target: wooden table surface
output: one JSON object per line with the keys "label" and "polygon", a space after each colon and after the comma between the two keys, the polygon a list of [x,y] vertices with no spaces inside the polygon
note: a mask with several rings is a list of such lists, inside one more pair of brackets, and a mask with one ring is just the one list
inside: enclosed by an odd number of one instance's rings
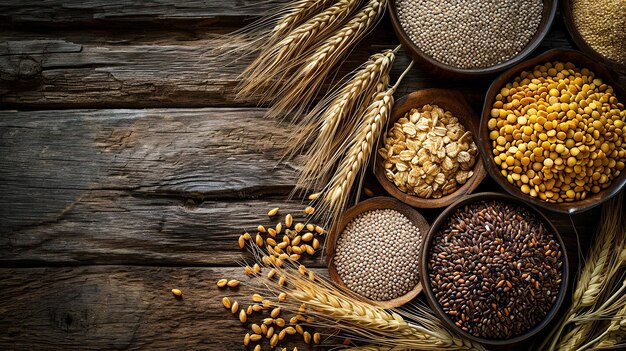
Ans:
{"label": "wooden table surface", "polygon": [[[265,109],[234,102],[233,88],[246,60],[224,67],[211,53],[220,35],[232,31],[272,6],[244,0],[199,1],[195,0],[156,0],[148,2],[121,0],[26,0],[0,2],[0,293],[0,350],[76,349],[178,349],[241,350],[244,327],[220,306],[221,293],[214,284],[219,277],[231,277],[247,281],[239,265],[241,254],[235,243],[240,232],[265,221],[268,208],[277,207],[297,211],[303,206],[286,198],[296,181],[297,163],[277,166],[293,128],[262,117]],[[489,80],[451,81],[436,77],[417,67],[406,77],[396,96],[421,88],[432,87],[456,88],[465,92],[478,110]],[[560,231],[566,236],[575,273],[578,261],[572,219],[585,251],[600,213],[596,209],[573,218],[550,214]],[[398,44],[387,18],[355,50],[339,72],[341,76],[354,68],[371,54]],[[539,51],[554,47],[569,47],[558,19]],[[393,71],[395,78],[411,60],[401,51]],[[236,298],[248,299],[254,287],[244,286],[229,293]],[[184,291],[184,300],[174,300],[169,290],[176,287]],[[319,258],[306,264],[324,273],[324,264]],[[497,190],[487,178],[478,190]],[[384,194],[370,176],[367,183],[379,194]],[[431,222],[439,211],[422,211]]]}

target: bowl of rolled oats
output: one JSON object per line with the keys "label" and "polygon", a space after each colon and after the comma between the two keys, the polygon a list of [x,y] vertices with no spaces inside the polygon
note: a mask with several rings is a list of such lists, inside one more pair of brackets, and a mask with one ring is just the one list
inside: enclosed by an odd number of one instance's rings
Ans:
{"label": "bowl of rolled oats", "polygon": [[388,129],[379,141],[374,169],[375,176],[388,193],[399,200],[414,207],[423,208],[438,208],[447,206],[466,194],[471,193],[486,176],[486,171],[481,161],[475,141],[479,125],[479,118],[459,92],[441,89],[427,89],[414,92],[399,99],[395,104],[388,123]]}

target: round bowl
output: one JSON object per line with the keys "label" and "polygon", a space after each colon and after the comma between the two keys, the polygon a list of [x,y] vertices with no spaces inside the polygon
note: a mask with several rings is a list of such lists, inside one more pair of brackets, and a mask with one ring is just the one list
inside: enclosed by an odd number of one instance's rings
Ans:
{"label": "round bowl", "polygon": [[[337,271],[334,261],[337,240],[345,228],[348,223],[362,213],[373,210],[384,209],[392,209],[401,213],[409,219],[413,225],[419,228],[422,238],[422,244],[424,238],[430,227],[428,223],[421,214],[412,208],[403,204],[395,199],[388,197],[375,197],[361,202],[347,210],[339,223],[333,230],[333,240],[328,242],[326,246],[326,252],[329,274],[332,281],[346,291],[351,291],[342,281]],[[363,299],[384,308],[392,308],[400,306],[410,301],[418,295],[422,290],[422,286],[419,282],[413,289],[406,294],[391,300],[381,301],[373,301],[354,293]]]}
{"label": "round bowl", "polygon": [[[414,92],[399,99],[395,103],[388,122],[391,126],[413,108],[417,108],[429,104],[438,106],[447,111],[451,112],[467,130],[471,132],[475,143],[479,147],[477,138],[479,117],[474,112],[460,92],[441,89],[427,89]],[[473,174],[468,181],[452,193],[437,199],[431,198],[426,199],[402,192],[390,181],[386,178],[383,158],[376,154],[374,173],[378,181],[388,193],[400,201],[417,208],[440,208],[449,205],[464,195],[472,192],[487,175],[483,163],[480,159],[481,155],[477,154],[477,159],[473,168]],[[382,136],[377,144],[377,150],[384,146]]]}
{"label": "round bowl", "polygon": [[541,21],[535,34],[526,46],[516,55],[504,62],[489,67],[479,68],[472,68],[466,69],[448,65],[440,62],[427,55],[414,44],[402,27],[398,18],[395,0],[388,1],[388,8],[393,29],[400,42],[414,60],[424,65],[436,75],[444,75],[448,77],[461,78],[472,78],[488,76],[506,69],[522,61],[536,49],[547,34],[555,17],[558,2],[555,0],[543,0],[543,9]]}
{"label": "round bowl", "polygon": [[[563,302],[567,292],[569,275],[569,265],[565,245],[560,235],[552,223],[548,220],[546,216],[534,207],[526,203],[522,202],[511,196],[505,194],[488,192],[469,195],[451,205],[438,216],[424,239],[421,255],[420,277],[426,299],[431,307],[435,312],[446,324],[452,330],[461,335],[471,340],[485,345],[498,346],[517,344],[535,335],[545,328],[554,318],[558,312]],[[562,279],[560,290],[556,301],[548,313],[543,320],[525,333],[509,339],[488,339],[477,337],[464,331],[455,324],[443,310],[433,292],[428,275],[428,255],[433,236],[437,233],[448,217],[454,213],[457,209],[467,204],[485,200],[496,200],[502,202],[512,203],[526,208],[537,216],[554,236],[561,247],[563,264]]]}
{"label": "round bowl", "polygon": [[581,35],[576,26],[573,19],[571,0],[560,0],[560,10],[571,42],[580,50],[597,61],[601,62],[611,69],[626,75],[626,65],[620,63],[612,60],[602,55],[590,46]]}
{"label": "round bowl", "polygon": [[491,107],[496,96],[505,85],[523,71],[531,70],[536,65],[551,61],[558,60],[564,62],[571,62],[580,68],[586,67],[592,71],[606,83],[612,86],[620,102],[626,103],[626,93],[611,73],[604,65],[580,52],[574,50],[560,49],[553,49],[520,64],[503,73],[493,81],[487,92],[483,108],[478,136],[478,148],[487,170],[491,177],[505,190],[510,194],[535,205],[556,212],[570,214],[582,212],[592,208],[615,196],[623,187],[626,183],[626,172],[622,172],[619,176],[614,179],[609,187],[595,194],[589,194],[586,199],[572,202],[550,203],[522,193],[520,189],[507,181],[505,177],[501,175],[499,166],[495,162],[492,156],[491,142],[489,138],[489,129],[487,125],[490,118]]}

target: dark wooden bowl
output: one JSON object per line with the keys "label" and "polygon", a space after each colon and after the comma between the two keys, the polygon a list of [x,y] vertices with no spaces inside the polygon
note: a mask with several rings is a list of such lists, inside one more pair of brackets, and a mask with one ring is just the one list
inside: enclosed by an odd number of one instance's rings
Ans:
{"label": "dark wooden bowl", "polygon": [[490,111],[496,95],[500,92],[501,88],[523,71],[531,70],[536,65],[556,60],[563,62],[571,62],[580,68],[589,68],[596,76],[601,77],[604,82],[612,86],[620,102],[626,103],[626,92],[619,84],[611,73],[604,65],[580,52],[574,50],[560,49],[553,49],[520,64],[501,74],[491,85],[486,94],[480,125],[480,130],[478,134],[479,151],[489,174],[498,184],[510,194],[540,207],[560,213],[572,214],[582,212],[597,206],[617,194],[626,184],[626,172],[622,172],[618,177],[614,179],[609,187],[596,194],[588,194],[586,199],[572,202],[550,203],[525,194],[516,186],[510,183],[501,175],[499,166],[495,162],[492,155],[492,148],[487,124],[490,118]]}
{"label": "dark wooden bowl", "polygon": [[[387,125],[391,126],[413,108],[418,108],[427,104],[436,105],[453,114],[465,128],[473,134],[474,143],[478,146],[477,134],[479,130],[479,119],[460,92],[441,89],[426,89],[417,91],[398,99],[394,105]],[[390,181],[386,178],[383,158],[376,154],[376,159],[374,171],[377,180],[390,195],[403,202],[417,208],[440,208],[449,205],[464,195],[472,192],[487,175],[483,163],[480,159],[481,155],[477,154],[477,159],[473,169],[473,174],[468,181],[452,193],[437,199],[431,198],[425,199],[402,192]],[[382,136],[377,144],[377,150],[384,146]]]}
{"label": "dark wooden bowl", "polygon": [[589,45],[582,36],[576,27],[573,18],[571,0],[560,0],[560,10],[571,42],[580,50],[596,60],[601,62],[611,69],[626,75],[626,65],[620,63],[612,60],[602,55]]}
{"label": "dark wooden bowl", "polygon": [[[337,241],[343,231],[348,223],[362,213],[373,210],[384,209],[393,209],[403,214],[417,227],[418,227],[423,238],[428,232],[430,227],[428,223],[421,214],[412,208],[403,204],[397,200],[389,197],[375,197],[361,202],[347,210],[340,222],[333,230],[334,235],[330,236],[335,239],[327,242],[326,248],[326,252],[329,274],[331,280],[345,290],[351,291],[342,281],[336,269],[334,262],[334,258]],[[400,306],[410,301],[418,295],[422,290],[422,286],[419,282],[413,289],[406,294],[391,300],[383,301],[374,301],[361,297],[365,300],[383,307],[384,308],[392,308]]]}
{"label": "dark wooden bowl", "polygon": [[422,64],[436,75],[442,75],[452,78],[472,78],[488,76],[509,68],[520,62],[531,54],[539,45],[548,32],[555,16],[558,3],[557,0],[543,0],[543,7],[542,18],[537,31],[526,46],[518,54],[506,61],[489,67],[464,69],[448,65],[440,62],[427,55],[414,44],[401,26],[397,13],[395,0],[388,1],[388,10],[394,31],[400,42],[414,60]]}
{"label": "dark wooden bowl", "polygon": [[[426,298],[428,303],[438,316],[447,324],[450,329],[463,336],[471,340],[485,345],[494,346],[500,346],[518,344],[530,338],[538,333],[548,325],[554,318],[558,312],[564,300],[568,288],[569,272],[569,264],[565,245],[557,230],[544,214],[534,207],[509,195],[491,192],[486,192],[466,196],[453,204],[446,209],[440,214],[432,225],[426,237],[425,236],[421,254],[420,277]],[[477,337],[466,332],[460,328],[449,318],[440,305],[433,292],[428,275],[428,255],[433,236],[438,233],[441,227],[449,216],[453,214],[457,209],[467,204],[485,200],[496,200],[502,202],[512,203],[526,208],[537,216],[544,224],[547,229],[552,233],[561,246],[563,263],[562,280],[560,291],[556,301],[544,319],[539,323],[525,333],[514,337],[510,339],[488,339]]]}

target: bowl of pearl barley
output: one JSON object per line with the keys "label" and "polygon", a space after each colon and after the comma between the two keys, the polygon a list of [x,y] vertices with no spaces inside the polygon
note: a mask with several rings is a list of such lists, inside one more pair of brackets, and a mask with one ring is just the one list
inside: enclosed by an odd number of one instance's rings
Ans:
{"label": "bowl of pearl barley", "polygon": [[414,209],[391,197],[376,197],[364,201],[347,210],[344,216],[333,230],[332,240],[327,243],[326,249],[330,279],[337,285],[361,297],[385,308],[398,307],[412,300],[422,291],[419,274],[419,267],[422,238],[429,231],[429,225],[422,215]]}
{"label": "bowl of pearl barley", "polygon": [[501,1],[481,0],[472,1],[458,0],[393,0],[388,3],[390,16],[394,30],[400,41],[414,59],[435,73],[458,78],[468,78],[486,76],[502,71],[522,61],[536,49],[547,33],[555,16],[558,2],[553,0],[505,0]]}

